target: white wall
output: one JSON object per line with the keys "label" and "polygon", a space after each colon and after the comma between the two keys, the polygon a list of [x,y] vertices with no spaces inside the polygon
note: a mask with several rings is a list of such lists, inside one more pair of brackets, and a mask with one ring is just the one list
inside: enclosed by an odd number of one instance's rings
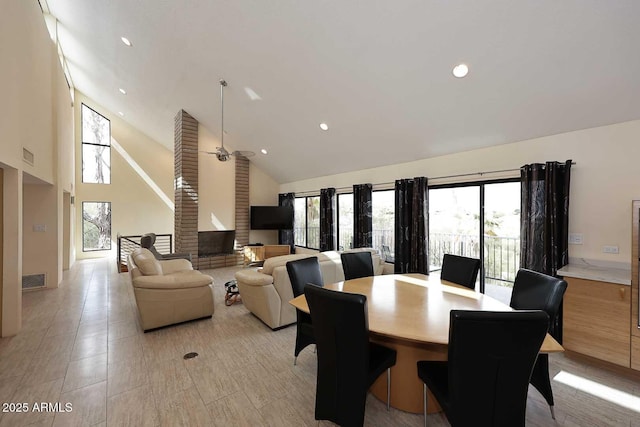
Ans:
{"label": "white wall", "polygon": [[[441,183],[445,181],[432,178],[452,175],[518,168],[524,164],[554,160],[561,161],[572,159],[577,163],[572,167],[569,229],[570,233],[583,233],[583,245],[570,245],[569,257],[617,262],[629,264],[631,259],[631,200],[640,198],[640,173],[639,160],[640,120],[624,123],[555,135],[547,137],[389,166],[356,171],[284,184],[280,186],[280,192],[299,192],[316,190],[327,187],[344,187],[359,183],[379,183],[392,182],[396,179],[418,176],[431,177],[430,184]],[[619,246],[620,254],[606,254],[602,252],[604,245]],[[518,172],[512,172],[505,175],[518,176]],[[475,180],[486,178],[475,176]]]}
{"label": "white wall", "polygon": [[[62,262],[62,257],[51,257],[51,253],[57,253],[59,240],[61,244],[63,239],[58,239],[58,211],[50,208],[57,206],[57,191],[54,185],[23,184],[23,227],[22,231],[23,245],[23,262],[22,275],[46,274],[46,287],[57,287],[59,280],[58,261]],[[33,229],[36,225],[45,227],[40,231]]]}
{"label": "white wall", "polygon": [[[58,249],[61,241],[62,190],[73,191],[73,166],[70,160],[73,143],[73,116],[71,110],[71,98],[58,57],[55,44],[50,40],[38,1],[3,1],[0,17],[0,86],[0,164],[5,174],[3,186],[4,209],[3,264],[2,336],[14,335],[21,329],[21,279],[24,262],[28,268],[37,261],[46,266],[49,282],[55,287],[61,279],[62,271],[61,253]],[[23,177],[25,173],[45,184],[47,195],[37,203],[50,230],[37,248],[28,241],[23,253],[24,234],[23,215],[30,221],[32,212],[23,212],[23,198],[32,203],[29,188],[24,196]],[[35,155],[33,165],[23,161],[23,147]]]}
{"label": "white wall", "polygon": [[[278,200],[279,184],[257,167],[250,163],[250,181],[249,185],[250,199],[250,204],[256,206],[274,206],[278,205]],[[274,244],[278,243],[278,230],[251,230],[249,237],[249,241],[253,243]]]}

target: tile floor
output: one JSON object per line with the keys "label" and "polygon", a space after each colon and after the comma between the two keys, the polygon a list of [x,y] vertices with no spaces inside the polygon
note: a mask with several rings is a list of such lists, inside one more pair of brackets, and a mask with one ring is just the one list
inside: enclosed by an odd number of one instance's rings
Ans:
{"label": "tile floor", "polygon": [[[33,425],[42,426],[297,426],[332,425],[314,420],[316,356],[309,347],[301,353],[297,366],[293,366],[294,326],[273,332],[240,305],[224,306],[224,282],[232,278],[236,267],[205,271],[214,276],[216,309],[212,319],[179,325],[144,334],[139,327],[133,294],[126,274],[117,274],[113,260],[77,261],[57,290],[34,291],[23,294],[23,329],[18,336],[0,339],[0,403],[27,403],[30,412],[0,412],[0,427]],[[551,357],[553,375],[562,371],[564,377],[592,380],[582,390],[554,380],[557,422],[551,419],[545,402],[534,389],[530,389],[527,413],[527,426],[615,426],[640,427],[640,381],[635,377],[623,375],[560,355]],[[422,416],[394,410],[387,412],[384,403],[369,395],[365,424],[369,426],[422,426]],[[605,392],[615,404],[593,395],[599,384],[608,387]],[[448,426],[443,415],[429,416],[431,426]],[[200,353],[198,358],[184,360],[182,356],[191,350]],[[61,403],[59,408],[44,408],[43,403]],[[64,404],[71,404],[72,410],[66,413]]]}

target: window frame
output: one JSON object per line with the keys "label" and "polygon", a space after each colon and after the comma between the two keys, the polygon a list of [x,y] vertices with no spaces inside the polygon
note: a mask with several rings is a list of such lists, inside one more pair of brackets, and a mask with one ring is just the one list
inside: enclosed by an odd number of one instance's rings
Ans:
{"label": "window frame", "polygon": [[[315,195],[311,194],[312,195],[298,196],[294,198],[297,199],[304,199],[304,203],[305,209],[304,213],[305,223],[304,232],[305,240],[305,245],[300,245],[295,243],[295,234],[294,237],[294,245],[297,247],[315,250],[319,251],[319,247],[313,247],[309,246],[309,217],[308,219],[309,211],[309,198],[318,198],[318,204],[320,201],[320,194]],[[320,242],[320,236],[318,233],[318,246]],[[294,218],[295,216],[295,200],[294,201]],[[294,223],[294,233],[296,228]]]}
{"label": "window frame", "polygon": [[[87,184],[110,185],[112,180],[111,158],[112,160],[111,151],[111,120],[88,105],[84,103],[81,103],[81,118],[80,122],[81,134],[81,180],[83,184]],[[84,162],[84,158],[85,146],[102,147],[108,147],[109,157],[109,178],[108,182],[99,183],[99,182],[85,182],[84,171],[85,167]],[[109,133],[108,138],[109,144],[100,144],[88,142],[85,142],[84,135],[84,106],[108,122],[108,127]]]}
{"label": "window frame", "polygon": [[90,203],[105,203],[109,205],[109,213],[112,214],[112,203],[109,201],[97,201],[90,200],[82,202],[82,237],[82,252],[89,252],[108,251],[112,251],[112,225],[113,227],[112,217],[110,217],[110,235],[108,240],[109,244],[108,248],[103,248],[87,249],[85,246],[85,219],[84,221],[85,204]]}
{"label": "window frame", "polygon": [[[484,209],[485,201],[485,185],[508,183],[517,183],[521,182],[520,178],[500,178],[502,179],[497,179],[477,181],[472,181],[457,183],[451,183],[428,186],[427,190],[436,189],[456,188],[478,186],[479,188],[479,218],[478,220],[480,224],[479,231],[479,248],[480,266],[479,277],[480,281],[479,286],[479,292],[483,294],[485,293],[485,258],[484,243],[485,215]],[[429,214],[429,227],[432,222]],[[430,230],[427,230],[428,234],[430,235]],[[436,272],[440,270],[432,270]]]}

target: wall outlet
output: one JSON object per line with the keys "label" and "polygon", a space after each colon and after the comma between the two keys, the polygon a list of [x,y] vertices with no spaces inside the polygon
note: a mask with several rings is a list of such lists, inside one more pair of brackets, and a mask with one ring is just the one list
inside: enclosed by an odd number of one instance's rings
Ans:
{"label": "wall outlet", "polygon": [[580,233],[570,233],[568,237],[568,243],[571,244],[578,245],[582,245],[583,243],[583,235]]}
{"label": "wall outlet", "polygon": [[605,253],[614,254],[618,254],[619,252],[619,247],[617,246],[603,246],[603,252]]}
{"label": "wall outlet", "polygon": [[35,232],[46,232],[46,225],[44,224],[34,224],[32,229],[34,233]]}

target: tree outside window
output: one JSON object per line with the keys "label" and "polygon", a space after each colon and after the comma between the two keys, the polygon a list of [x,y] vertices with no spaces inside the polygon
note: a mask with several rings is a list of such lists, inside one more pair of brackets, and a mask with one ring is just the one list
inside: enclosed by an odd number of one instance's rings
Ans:
{"label": "tree outside window", "polygon": [[111,177],[110,162],[110,141],[111,137],[109,120],[86,105],[82,103],[82,179],[83,183],[87,183],[110,184]]}
{"label": "tree outside window", "polygon": [[83,215],[83,251],[111,250],[111,202],[83,202],[82,217]]}

